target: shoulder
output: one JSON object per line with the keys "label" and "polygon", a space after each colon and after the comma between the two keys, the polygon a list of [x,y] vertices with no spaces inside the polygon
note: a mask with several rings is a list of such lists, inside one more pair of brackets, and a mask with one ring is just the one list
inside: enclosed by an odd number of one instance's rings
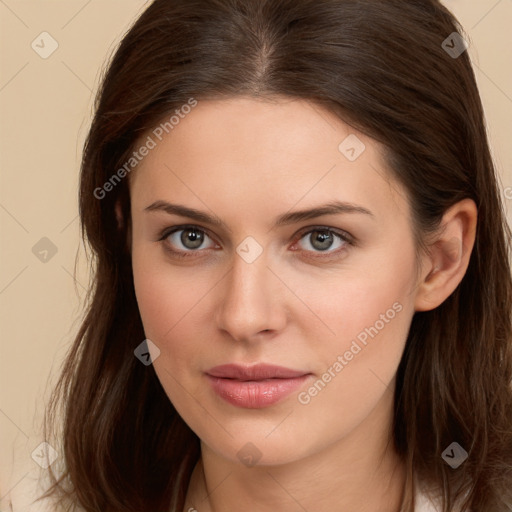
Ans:
{"label": "shoulder", "polygon": [[[29,471],[20,481],[14,485],[1,502],[2,507],[1,510],[7,512],[61,512],[61,510],[53,497],[41,498],[49,487],[48,482],[44,475],[38,470]],[[80,508],[75,508],[72,512],[85,512]]]}
{"label": "shoulder", "polygon": [[[416,482],[415,505],[414,512],[442,512],[442,502],[439,494],[432,490],[420,484],[417,480]],[[458,507],[452,511],[456,512],[460,510],[460,503]],[[468,512],[472,512],[470,509]]]}
{"label": "shoulder", "polygon": [[24,476],[19,482],[15,484],[1,503],[5,506],[6,512],[52,512],[56,510],[55,505],[52,500],[48,498],[39,500],[37,499],[44,494],[45,490],[43,482],[41,481],[39,471],[31,471]]}
{"label": "shoulder", "polygon": [[442,508],[441,507],[440,500],[433,498],[429,496],[422,490],[418,490],[415,497],[415,512],[441,512]]}

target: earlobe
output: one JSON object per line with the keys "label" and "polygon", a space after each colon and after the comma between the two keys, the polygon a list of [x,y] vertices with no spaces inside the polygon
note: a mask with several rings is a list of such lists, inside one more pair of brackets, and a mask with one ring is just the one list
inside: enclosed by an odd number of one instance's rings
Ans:
{"label": "earlobe", "polygon": [[443,217],[438,235],[428,248],[428,253],[424,257],[423,266],[424,270],[417,288],[415,304],[416,311],[426,311],[434,309],[447,299],[461,282],[466,272],[475,240],[477,220],[477,209],[475,203],[470,199],[464,199],[450,208]]}

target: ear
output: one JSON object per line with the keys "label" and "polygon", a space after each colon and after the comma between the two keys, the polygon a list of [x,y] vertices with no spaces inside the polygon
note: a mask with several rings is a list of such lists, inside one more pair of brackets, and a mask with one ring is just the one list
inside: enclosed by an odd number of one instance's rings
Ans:
{"label": "ear", "polygon": [[118,227],[118,229],[121,229],[124,225],[124,220],[122,212],[121,200],[119,199],[118,199],[115,204],[115,211]]}
{"label": "ear", "polygon": [[442,219],[439,232],[429,246],[427,251],[422,260],[422,273],[417,289],[415,300],[415,311],[426,311],[434,309],[447,299],[457,287],[462,280],[466,272],[475,240],[477,221],[477,207],[472,199],[464,199],[448,209]]}
{"label": "ear", "polygon": [[115,213],[117,222],[118,230],[122,230],[126,223],[127,224],[126,229],[126,249],[129,254],[131,254],[131,247],[132,243],[131,236],[132,238],[131,228],[131,224],[130,219],[126,220],[123,214],[122,208],[121,199],[118,199],[115,204]]}

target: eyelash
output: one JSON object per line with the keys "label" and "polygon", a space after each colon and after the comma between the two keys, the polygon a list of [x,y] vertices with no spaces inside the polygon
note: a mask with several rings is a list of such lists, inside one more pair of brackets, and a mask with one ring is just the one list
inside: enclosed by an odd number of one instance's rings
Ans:
{"label": "eyelash", "polygon": [[[322,226],[312,226],[304,229],[298,234],[296,240],[293,244],[294,245],[307,235],[316,231],[331,234],[340,239],[345,245],[331,252],[311,251],[303,250],[303,252],[310,253],[319,253],[312,258],[319,259],[332,259],[334,255],[344,252],[347,248],[346,245],[351,246],[356,246],[354,237],[345,232],[328,227]],[[194,253],[198,253],[202,249],[184,251],[171,249],[166,240],[170,235],[180,231],[192,230],[197,231],[207,236],[214,241],[214,238],[204,229],[194,225],[182,225],[164,229],[161,233],[157,241],[163,243],[166,251],[170,253],[173,257],[184,258],[191,258],[195,257]]]}

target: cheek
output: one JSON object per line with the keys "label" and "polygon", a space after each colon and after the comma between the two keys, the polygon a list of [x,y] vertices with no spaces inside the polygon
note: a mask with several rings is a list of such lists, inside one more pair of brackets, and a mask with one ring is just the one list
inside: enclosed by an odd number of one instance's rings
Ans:
{"label": "cheek", "polygon": [[161,355],[155,362],[156,371],[164,368],[176,375],[183,375],[194,367],[198,360],[197,356],[201,351],[198,341],[197,324],[196,320],[207,302],[207,296],[212,286],[211,279],[207,277],[208,271],[202,273],[196,272],[191,268],[181,268],[169,264],[158,250],[134,247],[132,259],[135,293],[146,337],[155,343],[161,351]]}
{"label": "cheek", "polygon": [[[343,292],[329,295],[337,299],[317,304],[318,311],[323,311],[323,319],[335,332],[337,336],[324,336],[315,347],[309,347],[311,356],[316,358],[315,379],[296,397],[300,407],[295,417],[304,419],[311,431],[324,431],[323,442],[327,445],[340,437],[347,435],[369,416],[381,403],[392,404],[393,381],[403,352],[411,319],[414,313],[414,307],[410,297],[410,276],[402,267],[402,273],[396,274],[393,279],[386,275],[368,274],[366,278],[343,283]],[[379,408],[380,412],[374,418],[376,422],[387,422],[389,411]],[[326,432],[325,425],[330,425]],[[375,424],[377,430],[381,427]]]}
{"label": "cheek", "polygon": [[[155,343],[160,350],[160,354],[153,364],[154,371],[171,403],[192,430],[201,438],[210,436],[221,438],[224,432],[217,423],[205,415],[202,404],[208,404],[203,382],[197,378],[204,369],[202,363],[208,338],[205,334],[205,323],[198,325],[197,318],[204,309],[212,284],[190,268],[185,269],[172,266],[159,255],[134,248],[132,259],[136,297],[146,337]],[[193,283],[190,276],[194,276]]]}
{"label": "cheek", "polygon": [[378,398],[393,379],[404,349],[411,320],[414,314],[414,295],[411,291],[415,276],[415,258],[413,246],[400,253],[384,250],[375,261],[360,268],[351,268],[322,281],[321,291],[311,282],[302,289],[308,292],[304,300],[322,321],[307,325],[305,319],[301,327],[312,340],[312,325],[321,327],[322,337],[316,336],[316,343],[308,347],[310,357],[317,360],[316,375],[325,375],[324,382],[330,391],[324,393],[322,382],[318,387],[323,397],[316,401],[325,405],[330,401],[343,407],[350,406],[354,412]]}
{"label": "cheek", "polygon": [[299,305],[295,310],[294,322],[300,322],[302,329],[309,332],[309,337],[314,328],[317,334],[315,346],[318,351],[327,348],[331,350],[349,349],[350,341],[359,335],[362,342],[369,336],[367,328],[374,334],[377,328],[379,340],[385,334],[391,336],[389,342],[394,342],[394,334],[406,331],[414,310],[414,297],[415,259],[414,247],[405,248],[399,253],[386,247],[384,251],[374,252],[369,258],[365,255],[329,272],[322,271],[314,273],[299,272],[282,269],[283,282],[296,283],[292,289],[307,307],[299,314]]}
{"label": "cheek", "polygon": [[193,286],[186,286],[178,270],[167,263],[163,257],[160,248],[150,247],[144,243],[134,244],[132,252],[132,263],[135,292],[139,309],[147,337],[163,340],[164,336],[186,313],[186,308],[195,293]]}

